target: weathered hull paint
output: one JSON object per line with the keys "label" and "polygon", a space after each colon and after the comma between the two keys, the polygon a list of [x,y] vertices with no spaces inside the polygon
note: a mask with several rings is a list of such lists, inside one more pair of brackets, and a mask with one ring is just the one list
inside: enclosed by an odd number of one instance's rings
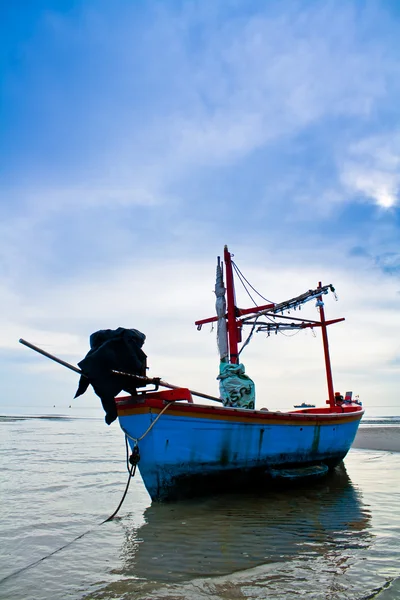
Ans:
{"label": "weathered hull paint", "polygon": [[[349,450],[356,434],[363,411],[359,408],[342,413],[325,414],[295,413],[278,413],[218,408],[193,404],[175,404],[168,408],[148,434],[139,442],[140,456],[139,469],[145,485],[152,499],[158,501],[194,496],[225,490],[239,490],[245,487],[265,488],[269,486],[276,475],[276,469],[292,469],[323,465],[332,468],[341,462]],[[131,446],[148,428],[165,404],[148,401],[136,404],[122,403],[118,407],[120,426],[127,434]]]}

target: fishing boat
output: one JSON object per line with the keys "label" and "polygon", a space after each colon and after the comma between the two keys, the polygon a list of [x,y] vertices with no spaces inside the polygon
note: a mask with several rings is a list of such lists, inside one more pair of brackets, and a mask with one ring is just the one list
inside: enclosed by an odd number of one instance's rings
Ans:
{"label": "fishing boat", "polygon": [[[215,397],[153,380],[155,387],[151,390],[145,389],[132,395],[116,398],[118,420],[132,450],[131,462],[137,464],[146,489],[154,501],[177,499],[223,491],[255,488],[265,489],[277,482],[305,480],[323,476],[338,465],[349,451],[364,411],[360,403],[347,399],[334,390],[327,333],[327,327],[344,319],[326,320],[323,297],[331,292],[335,293],[333,286],[319,283],[317,287],[289,300],[278,303],[271,302],[250,308],[239,308],[236,303],[234,274],[241,274],[234,262],[231,254],[225,245],[223,260],[218,259],[215,289],[217,315],[194,322],[199,330],[207,323],[217,323],[217,335],[220,358],[219,380],[221,393]],[[249,342],[255,331],[263,331],[267,334],[312,328],[321,330],[324,351],[328,398],[321,408],[300,406],[299,410],[286,412],[255,409],[255,383],[248,377],[240,360],[241,351]],[[295,318],[287,313],[314,299],[320,315],[318,319]],[[242,332],[246,326],[251,328],[248,337],[242,342]],[[194,402],[194,395],[208,402]],[[210,400],[216,401],[217,405],[208,404]]]}

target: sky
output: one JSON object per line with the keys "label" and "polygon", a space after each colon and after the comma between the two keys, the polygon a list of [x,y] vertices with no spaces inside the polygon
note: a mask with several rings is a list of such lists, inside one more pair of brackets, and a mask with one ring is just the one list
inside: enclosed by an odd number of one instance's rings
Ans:
{"label": "sky", "polygon": [[[90,333],[103,328],[133,327],[145,333],[150,376],[218,396],[218,356],[215,334],[208,325],[198,332],[193,321],[215,315],[214,283],[216,258],[227,244],[243,274],[262,295],[277,303],[302,293],[321,282],[334,284],[339,298],[326,296],[326,317],[347,319],[329,329],[335,391],[358,394],[369,414],[400,415],[400,108],[400,11],[398,1],[228,0],[35,0],[16,0],[0,3],[0,413],[92,408],[102,412],[98,398],[91,392],[73,401],[79,376],[18,344],[20,337],[75,365],[88,353]],[[293,337],[256,335],[240,356],[256,386],[256,407],[285,410],[302,401],[324,405],[327,395],[320,332],[304,331]],[[236,301],[243,309],[253,304],[239,282]],[[316,306],[310,302],[301,314],[306,318],[317,318]]]}

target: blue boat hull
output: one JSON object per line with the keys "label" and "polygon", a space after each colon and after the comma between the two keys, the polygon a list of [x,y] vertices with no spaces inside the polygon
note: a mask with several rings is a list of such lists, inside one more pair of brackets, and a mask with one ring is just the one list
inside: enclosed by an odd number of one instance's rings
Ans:
{"label": "blue boat hull", "polygon": [[[350,448],[355,436],[363,411],[358,408],[343,413],[331,414],[324,409],[322,414],[311,414],[306,411],[295,413],[275,413],[189,404],[175,403],[159,418],[152,429],[138,443],[140,454],[139,469],[145,485],[152,499],[158,501],[184,498],[222,491],[269,487],[276,478],[280,470],[302,470],[312,474],[312,470],[303,470],[314,465],[325,465],[331,469],[343,460]],[[127,400],[119,404],[118,411],[121,428],[127,435],[132,449],[161,412],[163,405],[148,401],[131,403]]]}

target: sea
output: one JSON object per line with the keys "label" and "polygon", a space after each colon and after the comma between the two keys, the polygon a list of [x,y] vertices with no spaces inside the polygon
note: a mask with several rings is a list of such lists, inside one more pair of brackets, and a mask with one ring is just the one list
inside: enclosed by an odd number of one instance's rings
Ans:
{"label": "sea", "polygon": [[[339,600],[400,599],[400,453],[352,449],[341,467],[324,480],[292,489],[270,491],[262,494],[246,493],[214,496],[176,503],[160,504],[151,502],[138,472],[132,479],[126,496],[115,518],[107,522],[122,500],[128,481],[124,436],[117,423],[106,426],[100,409],[84,413],[58,414],[54,410],[35,414],[0,414],[1,517],[0,522],[0,598],[6,600],[155,600],[320,599]],[[364,427],[383,426],[389,435],[399,431],[400,417],[378,417],[364,420]]]}

